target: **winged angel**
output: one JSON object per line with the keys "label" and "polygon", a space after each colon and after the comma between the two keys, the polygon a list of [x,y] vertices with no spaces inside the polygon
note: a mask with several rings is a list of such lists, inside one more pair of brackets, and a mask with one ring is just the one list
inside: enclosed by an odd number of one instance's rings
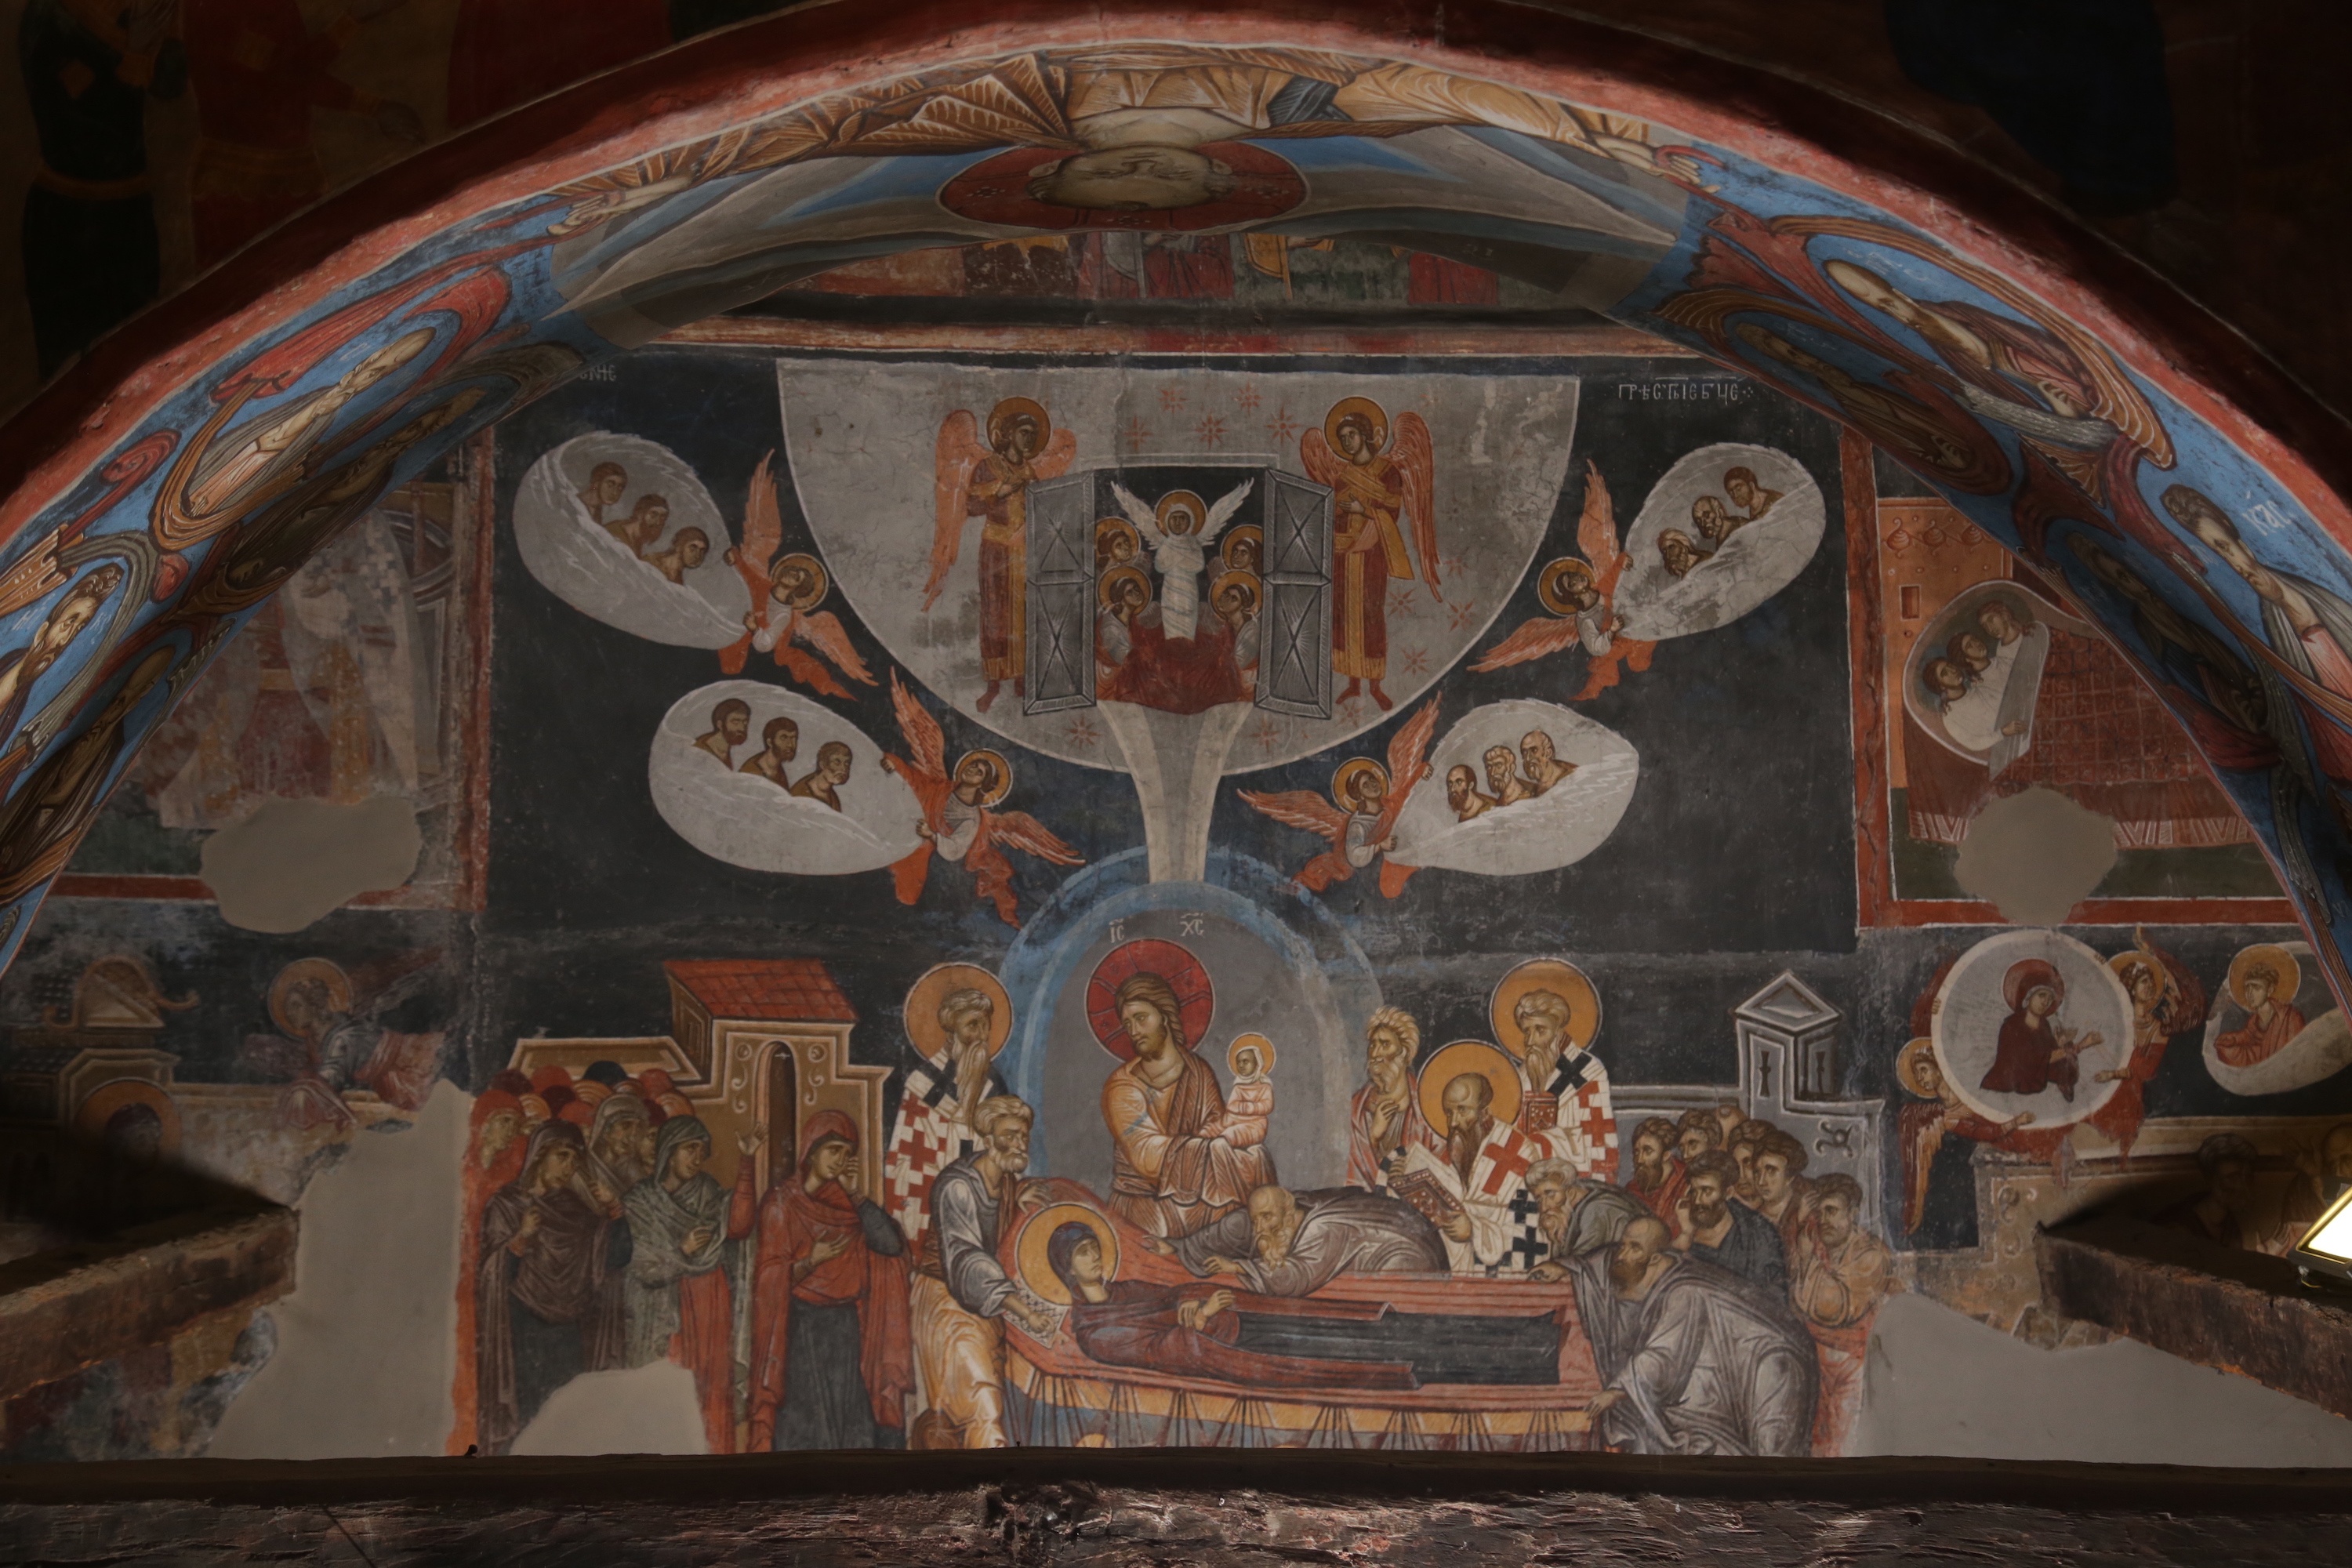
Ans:
{"label": "winged angel", "polygon": [[1111,486],[1120,507],[1152,555],[1161,577],[1160,604],[1162,632],[1171,639],[1191,640],[1197,628],[1200,577],[1206,562],[1206,553],[1254,488],[1255,479],[1246,480],[1204,510],[1200,497],[1189,490],[1173,491],[1151,507],[1115,480]]}
{"label": "winged angel", "polygon": [[972,875],[975,896],[991,902],[1005,923],[1019,927],[1013,867],[1002,850],[1008,847],[1061,866],[1077,866],[1085,861],[1066,843],[1027,813],[992,809],[1011,790],[1010,763],[998,752],[982,749],[965,754],[950,775],[945,764],[943,731],[938,722],[892,671],[891,696],[902,739],[912,758],[886,753],[883,764],[905,781],[921,806],[924,820],[916,829],[924,843],[892,866],[899,901],[911,905],[920,899],[934,853],[962,864]]}
{"label": "winged angel", "polygon": [[[1351,395],[1332,406],[1320,431],[1309,429],[1301,437],[1299,455],[1310,477],[1333,491],[1335,577],[1332,605],[1334,672],[1349,679],[1338,700],[1345,703],[1368,685],[1373,700],[1383,712],[1393,705],[1381,686],[1387,674],[1389,579],[1412,580],[1416,552],[1423,577],[1433,595],[1441,595],[1433,499],[1434,455],[1428,426],[1417,413],[1400,413],[1392,425],[1379,403]],[[1414,538],[1410,552],[1399,524],[1409,520]]]}
{"label": "winged angel", "polygon": [[1334,773],[1330,801],[1314,791],[1239,792],[1242,801],[1286,826],[1321,835],[1331,847],[1309,860],[1293,879],[1302,887],[1318,893],[1351,878],[1355,870],[1382,857],[1380,887],[1384,897],[1396,898],[1416,868],[1384,858],[1396,847],[1395,826],[1415,786],[1430,773],[1426,755],[1435,729],[1439,703],[1433,698],[1399,729],[1389,743],[1387,767],[1368,757],[1351,758]]}
{"label": "winged angel", "polygon": [[726,559],[743,578],[754,608],[745,616],[745,637],[720,651],[721,668],[730,675],[740,672],[751,650],[769,652],[792,679],[824,695],[846,698],[852,694],[835,679],[824,662],[793,645],[802,644],[856,680],[870,686],[877,683],[857,653],[837,616],[818,608],[830,588],[824,567],[812,555],[795,552],[774,559],[782,538],[781,518],[770,466],[773,453],[764,455],[753,477],[746,504],[740,544],[728,551]]}
{"label": "winged angel", "polygon": [[978,553],[980,585],[980,652],[986,688],[976,708],[985,713],[996,700],[1003,681],[1012,681],[1016,698],[1024,694],[1026,641],[1026,486],[1066,472],[1076,453],[1075,433],[1055,430],[1046,410],[1032,398],[1013,397],[1001,400],[989,415],[983,445],[979,422],[969,410],[953,410],[942,422],[935,444],[936,523],[933,553],[922,606],[927,613],[938,600],[959,555],[964,530],[971,516],[983,518]]}
{"label": "winged angel", "polygon": [[1623,637],[1614,602],[1616,586],[1632,557],[1622,549],[1610,494],[1597,464],[1588,459],[1585,492],[1577,537],[1584,559],[1563,557],[1547,564],[1538,578],[1538,597],[1551,617],[1527,621],[1470,668],[1480,673],[1528,662],[1580,644],[1589,657],[1585,685],[1569,700],[1584,701],[1620,683],[1622,666],[1639,673],[1648,669],[1656,643]]}

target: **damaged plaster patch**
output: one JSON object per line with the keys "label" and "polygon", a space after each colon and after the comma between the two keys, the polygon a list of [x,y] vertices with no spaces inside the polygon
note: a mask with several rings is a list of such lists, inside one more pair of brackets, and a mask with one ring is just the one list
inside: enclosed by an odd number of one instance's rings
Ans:
{"label": "damaged plaster patch", "polygon": [[1964,891],[1997,905],[2005,919],[2023,925],[2056,925],[2063,922],[2075,904],[2091,893],[2112,868],[2117,858],[2113,820],[2038,785],[1986,805],[1973,819],[1959,849],[1955,874]]}
{"label": "damaged plaster patch", "polygon": [[412,804],[397,796],[379,795],[353,805],[288,800],[268,801],[247,817],[209,836],[201,848],[201,874],[215,895],[223,920],[241,929],[280,933],[302,930],[362,892],[399,888],[414,874],[422,842]]}
{"label": "damaged plaster patch", "polygon": [[555,1392],[513,1444],[510,1452],[519,1456],[631,1454],[704,1454],[708,1447],[692,1374],[685,1366],[659,1361],[635,1369],[583,1373]]}

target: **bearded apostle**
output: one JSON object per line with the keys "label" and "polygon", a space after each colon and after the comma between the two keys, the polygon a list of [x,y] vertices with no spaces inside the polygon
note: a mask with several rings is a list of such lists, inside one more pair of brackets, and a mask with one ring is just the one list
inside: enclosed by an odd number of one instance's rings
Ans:
{"label": "bearded apostle", "polygon": [[1353,1092],[1349,1109],[1349,1143],[1346,1180],[1349,1185],[1375,1191],[1386,1188],[1390,1166],[1410,1147],[1435,1148],[1439,1142],[1421,1110],[1411,1072],[1420,1047],[1420,1028],[1411,1015],[1397,1007],[1382,1007],[1373,1014],[1366,1027],[1367,1082]]}
{"label": "bearded apostle", "polygon": [[751,1355],[750,1445],[752,1450],[894,1447],[903,1443],[903,1403],[914,1382],[908,1331],[906,1243],[900,1229],[875,1203],[856,1193],[858,1131],[847,1114],[826,1109],[805,1122],[798,1171],[772,1185],[759,1205]]}
{"label": "bearded apostle", "polygon": [[1276,1180],[1271,1152],[1262,1145],[1238,1146],[1217,1136],[1227,1110],[1214,1071],[1192,1052],[1175,989],[1156,973],[1138,972],[1122,982],[1116,992],[1116,1011],[1134,1055],[1106,1079],[1101,1109],[1114,1144],[1111,1208],[1150,1236],[1173,1238],[1188,1236],[1236,1209],[1253,1190]]}
{"label": "bearded apostle", "polygon": [[[1446,1082],[1440,1100],[1447,1125],[1441,1152],[1412,1148],[1406,1152],[1405,1171],[1424,1174],[1449,1201],[1440,1205],[1444,1217],[1431,1216],[1446,1241],[1450,1268],[1456,1273],[1493,1273],[1511,1267],[1520,1224],[1514,1208],[1525,1210],[1526,1173],[1546,1153],[1544,1146],[1493,1114],[1494,1086],[1484,1073],[1465,1070]],[[1526,1268],[1525,1255],[1518,1255],[1517,1268]]]}
{"label": "bearded apostle", "polygon": [[930,1188],[930,1221],[909,1296],[925,1407],[911,1429],[911,1447],[1006,1447],[1003,1382],[1003,1319],[1009,1315],[1040,1335],[1051,1332],[1051,1319],[1024,1299],[1000,1260],[1000,1248],[1019,1208],[1020,1176],[1028,1163],[1033,1110],[1019,1099],[999,1095],[982,1100],[971,1118],[981,1145],[949,1164]]}
{"label": "bearded apostle", "polygon": [[590,1197],[583,1178],[585,1142],[576,1124],[561,1120],[544,1122],[531,1134],[520,1176],[491,1196],[482,1215],[477,1266],[477,1382],[479,1444],[486,1453],[504,1454],[553,1392],[583,1372],[617,1363],[620,1323],[608,1308],[617,1301],[607,1287],[614,1245],[625,1245],[625,1230],[614,1225],[619,1211]]}
{"label": "bearded apostle", "polygon": [[1790,1253],[1791,1300],[1817,1347],[1821,1389],[1812,1436],[1813,1454],[1833,1458],[1841,1453],[1861,1394],[1863,1368],[1875,1310],[1894,1286],[1891,1252],[1886,1244],[1861,1227],[1862,1191],[1852,1176],[1833,1172],[1815,1183],[1813,1220]]}

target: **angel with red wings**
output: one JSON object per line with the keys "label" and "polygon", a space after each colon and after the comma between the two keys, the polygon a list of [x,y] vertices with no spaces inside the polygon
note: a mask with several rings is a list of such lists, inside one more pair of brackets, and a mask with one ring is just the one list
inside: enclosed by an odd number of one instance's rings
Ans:
{"label": "angel with red wings", "polygon": [[1584,558],[1562,557],[1547,563],[1538,577],[1538,597],[1551,618],[1528,620],[1469,668],[1481,673],[1524,663],[1580,645],[1588,655],[1587,681],[1570,700],[1587,700],[1619,683],[1621,666],[1640,673],[1648,669],[1656,643],[1623,637],[1614,605],[1614,590],[1631,559],[1621,544],[1611,496],[1597,465],[1588,458],[1584,500],[1579,521],[1579,544]]}
{"label": "angel with red wings", "polygon": [[1433,698],[1399,729],[1389,743],[1387,767],[1368,757],[1351,758],[1334,773],[1330,802],[1311,790],[1276,793],[1239,792],[1242,801],[1286,826],[1318,834],[1328,841],[1330,848],[1309,860],[1294,879],[1300,887],[1320,893],[1379,857],[1382,858],[1380,884],[1383,897],[1397,898],[1416,868],[1385,858],[1397,847],[1394,826],[1414,787],[1431,773],[1425,758],[1437,722],[1438,700]]}
{"label": "angel with red wings", "polygon": [[945,763],[943,732],[939,723],[892,671],[891,696],[901,735],[912,759],[887,753],[883,764],[906,781],[924,813],[916,831],[924,843],[892,866],[898,900],[911,906],[920,899],[934,854],[961,863],[972,873],[975,895],[992,903],[1005,923],[1019,927],[1013,867],[1003,851],[1011,847],[1063,867],[1085,863],[1070,847],[1027,813],[994,809],[1011,790],[1012,772],[1008,759],[990,749],[966,752],[950,774]]}
{"label": "angel with red wings", "polygon": [[846,698],[852,694],[836,681],[822,661],[793,645],[804,645],[852,679],[867,685],[877,684],[835,615],[817,609],[830,589],[828,574],[815,556],[795,552],[771,562],[781,543],[782,523],[770,467],[772,451],[762,458],[753,478],[746,507],[740,544],[728,551],[724,559],[737,569],[750,593],[753,607],[745,618],[745,636],[719,652],[723,672],[740,674],[751,650],[769,652],[792,679],[824,695]]}
{"label": "angel with red wings", "polygon": [[2133,1008],[2133,1042],[2123,1066],[2096,1072],[2093,1081],[2116,1081],[2115,1096],[2085,1120],[2116,1141],[2125,1167],[2145,1117],[2145,1087],[2154,1079],[2173,1036],[2204,1024],[2208,999],[2203,984],[2176,956],[2150,942],[2144,928],[2134,928],[2134,949],[2110,958],[2108,966],[2123,983]]}
{"label": "angel with red wings", "polygon": [[1067,429],[1056,431],[1043,405],[1024,396],[1001,400],[988,416],[985,445],[976,417],[968,410],[952,411],[941,424],[935,444],[936,534],[922,607],[927,613],[939,599],[959,554],[966,524],[972,516],[983,519],[979,548],[981,663],[987,686],[976,707],[987,712],[1008,679],[1016,697],[1024,696],[1026,641],[1026,486],[1066,473],[1076,455],[1076,435]]}
{"label": "angel with red wings", "polygon": [[[1388,668],[1387,596],[1390,579],[1412,579],[1414,554],[1432,594],[1442,598],[1433,502],[1433,447],[1427,424],[1409,411],[1391,423],[1381,405],[1367,398],[1351,395],[1332,406],[1320,429],[1309,429],[1300,437],[1301,460],[1309,476],[1333,491],[1335,577],[1332,605],[1333,669],[1348,680],[1338,700],[1354,699],[1367,684],[1373,700],[1383,712],[1393,706],[1381,686]],[[1408,517],[1413,532],[1410,552],[1400,522]]]}

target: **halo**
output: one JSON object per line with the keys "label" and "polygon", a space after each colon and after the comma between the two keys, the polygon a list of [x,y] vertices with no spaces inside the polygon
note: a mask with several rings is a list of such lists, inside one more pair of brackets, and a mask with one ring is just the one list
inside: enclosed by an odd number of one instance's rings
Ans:
{"label": "halo", "polygon": [[1169,513],[1180,504],[1186,505],[1194,521],[1191,536],[1197,537],[1200,529],[1205,526],[1207,505],[1198,493],[1188,489],[1176,489],[1164,494],[1154,506],[1154,520],[1164,535],[1169,531],[1166,525]]}
{"label": "halo", "polygon": [[1234,567],[1234,556],[1237,544],[1244,540],[1253,541],[1259,546],[1261,567],[1264,560],[1264,537],[1262,526],[1256,524],[1241,524],[1229,529],[1219,542],[1220,558],[1230,570],[1247,570]]}
{"label": "halo", "polygon": [[1255,1048],[1259,1053],[1261,1073],[1270,1072],[1276,1059],[1276,1050],[1272,1041],[1263,1034],[1247,1032],[1236,1036],[1227,1047],[1226,1063],[1229,1070],[1239,1077],[1240,1070],[1235,1064],[1236,1054],[1245,1046]]}
{"label": "halo", "polygon": [[131,1105],[143,1105],[155,1111],[162,1125],[157,1149],[159,1156],[175,1155],[180,1144],[182,1126],[178,1110],[168,1093],[159,1086],[142,1079],[118,1079],[102,1084],[87,1095],[76,1110],[73,1118],[75,1128],[95,1139],[101,1137],[109,1121],[119,1111]]}
{"label": "halo", "polygon": [[1262,223],[1293,208],[1306,197],[1306,183],[1296,168],[1279,154],[1244,142],[1203,142],[1193,151],[1224,164],[1233,174],[1231,193],[1191,206],[1129,211],[1067,206],[1029,195],[1029,182],[1037,166],[1072,156],[1072,148],[1015,147],[976,163],[948,181],[938,193],[940,205],[961,216],[1007,227],[1059,231],[1093,229],[1187,232]]}
{"label": "halo", "polygon": [[992,806],[1003,800],[1009,792],[1013,776],[1011,763],[1002,753],[992,749],[982,748],[967,752],[956,763],[955,773],[960,774],[966,763],[977,759],[985,759],[993,768],[994,783],[992,789],[982,795],[976,803],[980,806]]}
{"label": "halo", "polygon": [[991,411],[987,423],[987,434],[992,451],[1001,444],[1003,424],[1013,416],[1025,415],[1035,420],[1040,428],[1041,443],[1050,439],[1053,430],[1050,416],[1039,403],[1027,397],[1014,396],[1000,400]]}
{"label": "halo", "polygon": [[[1941,1100],[1941,1094],[1931,1092],[1919,1082],[1917,1075],[1921,1062],[1933,1060],[1933,1042],[1929,1037],[1920,1037],[1911,1040],[1899,1051],[1895,1065],[1895,1074],[1901,1086],[1913,1095],[1925,1100]],[[1938,1073],[1942,1070],[1940,1063],[1937,1063]]]}
{"label": "halo", "polygon": [[1100,554],[1103,542],[1108,535],[1123,534],[1129,540],[1133,556],[1139,557],[1141,550],[1139,536],[1134,526],[1123,518],[1105,517],[1097,520],[1095,525],[1094,536],[1097,554]]}
{"label": "halo", "polygon": [[2177,994],[2178,985],[2167,966],[2146,952],[2135,947],[2117,953],[2108,960],[2108,967],[2124,984],[2127,996],[2131,990],[2129,971],[2137,967],[2146,966],[2154,970],[2159,981],[2161,994]]}
{"label": "halo", "polygon": [[795,565],[803,566],[811,574],[813,580],[810,589],[800,598],[790,602],[793,608],[802,611],[812,610],[823,602],[829,591],[829,574],[816,556],[805,552],[797,552],[782,557],[771,568],[770,577],[772,584],[786,567]]}
{"label": "halo", "polygon": [[1134,1052],[1116,1005],[1118,987],[1137,973],[1156,973],[1174,989],[1189,1050],[1197,1051],[1208,1032],[1214,1012],[1213,988],[1206,970],[1188,949],[1166,940],[1147,938],[1131,941],[1116,947],[1099,962],[1088,982],[1087,995],[1088,1023],[1100,1045],[1121,1060],[1132,1059]]}
{"label": "halo", "polygon": [[1331,783],[1332,798],[1341,810],[1352,813],[1356,809],[1353,801],[1353,785],[1356,780],[1368,772],[1379,775],[1385,785],[1390,782],[1385,769],[1371,758],[1359,756],[1343,763],[1333,773]]}
{"label": "halo", "polygon": [[2002,996],[2011,1011],[2019,1010],[2032,989],[2046,986],[2054,991],[2057,1004],[2063,1005],[2066,995],[2065,979],[2054,963],[2037,958],[2024,958],[2012,963],[2003,973]]}
{"label": "halo", "polygon": [[1359,414],[1367,416],[1374,426],[1373,451],[1377,453],[1387,447],[1390,429],[1389,418],[1380,405],[1369,398],[1359,395],[1345,398],[1334,405],[1327,414],[1323,426],[1325,438],[1334,452],[1340,451],[1337,432],[1340,421],[1349,415]]}
{"label": "halo", "polygon": [[1511,1124],[1517,1121],[1522,1097],[1521,1079],[1514,1062],[1498,1046],[1481,1040],[1459,1040],[1443,1047],[1420,1068],[1416,1088],[1423,1113],[1431,1128],[1442,1129],[1446,1126],[1442,1096],[1448,1082],[1465,1072],[1475,1072],[1486,1078],[1495,1093],[1489,1111],[1498,1124]]}
{"label": "halo", "polygon": [[1213,579],[1207,603],[1213,607],[1220,595],[1230,585],[1237,584],[1249,588],[1254,614],[1262,609],[1264,594],[1261,580],[1257,574],[1239,569],[1221,572]]}
{"label": "halo", "polygon": [[1571,1012],[1567,1037],[1579,1048],[1588,1047],[1600,1030],[1602,1005],[1596,988],[1582,972],[1562,959],[1534,959],[1517,964],[1499,980],[1490,998],[1490,1024],[1496,1038],[1516,1058],[1525,1057],[1524,1037],[1514,1016],[1517,1006],[1525,996],[1535,991],[1549,991],[1566,1000]]}
{"label": "halo", "polygon": [[939,1006],[950,993],[969,988],[982,990],[993,1003],[990,1043],[992,1056],[1002,1052],[1013,1027],[1013,1009],[1006,988],[994,973],[980,966],[964,963],[936,965],[919,977],[907,994],[901,1014],[908,1037],[929,1061],[939,1062],[944,1050],[945,1037],[938,1017]]}
{"label": "halo", "polygon": [[1580,614],[1580,606],[1569,599],[1563,590],[1563,580],[1570,576],[1580,576],[1588,588],[1593,584],[1593,574],[1590,564],[1579,558],[1570,556],[1559,558],[1547,563],[1538,574],[1537,586],[1538,600],[1546,610],[1556,616],[1566,617]]}
{"label": "halo", "polygon": [[1115,568],[1104,574],[1097,590],[1098,605],[1106,610],[1111,606],[1110,591],[1115,584],[1130,578],[1142,585],[1147,605],[1152,597],[1150,579],[1139,567],[1124,566]]}
{"label": "halo", "polygon": [[2258,963],[2275,969],[2279,979],[2273,994],[2282,1002],[2292,1002],[2301,989],[2301,969],[2298,960],[2283,947],[2273,944],[2257,944],[2243,949],[2231,959],[2226,983],[2229,994],[2241,1008],[2247,1007],[2242,995],[2243,978],[2246,970]]}
{"label": "halo", "polygon": [[1063,1201],[1047,1205],[1025,1218],[1016,1237],[1014,1246],[1017,1270],[1021,1282],[1038,1298],[1060,1307],[1073,1304],[1072,1292],[1054,1272],[1048,1259],[1048,1245],[1055,1231],[1066,1223],[1086,1223],[1095,1233],[1102,1247],[1106,1280],[1117,1279],[1119,1251],[1118,1237],[1108,1217],[1089,1205]]}
{"label": "halo", "polygon": [[295,986],[309,980],[323,984],[329,991],[332,1012],[348,1012],[353,1000],[352,983],[343,970],[328,959],[313,957],[298,960],[285,966],[272,982],[268,994],[268,1012],[272,1020],[283,1033],[291,1037],[296,1032],[285,1016],[285,1002]]}

